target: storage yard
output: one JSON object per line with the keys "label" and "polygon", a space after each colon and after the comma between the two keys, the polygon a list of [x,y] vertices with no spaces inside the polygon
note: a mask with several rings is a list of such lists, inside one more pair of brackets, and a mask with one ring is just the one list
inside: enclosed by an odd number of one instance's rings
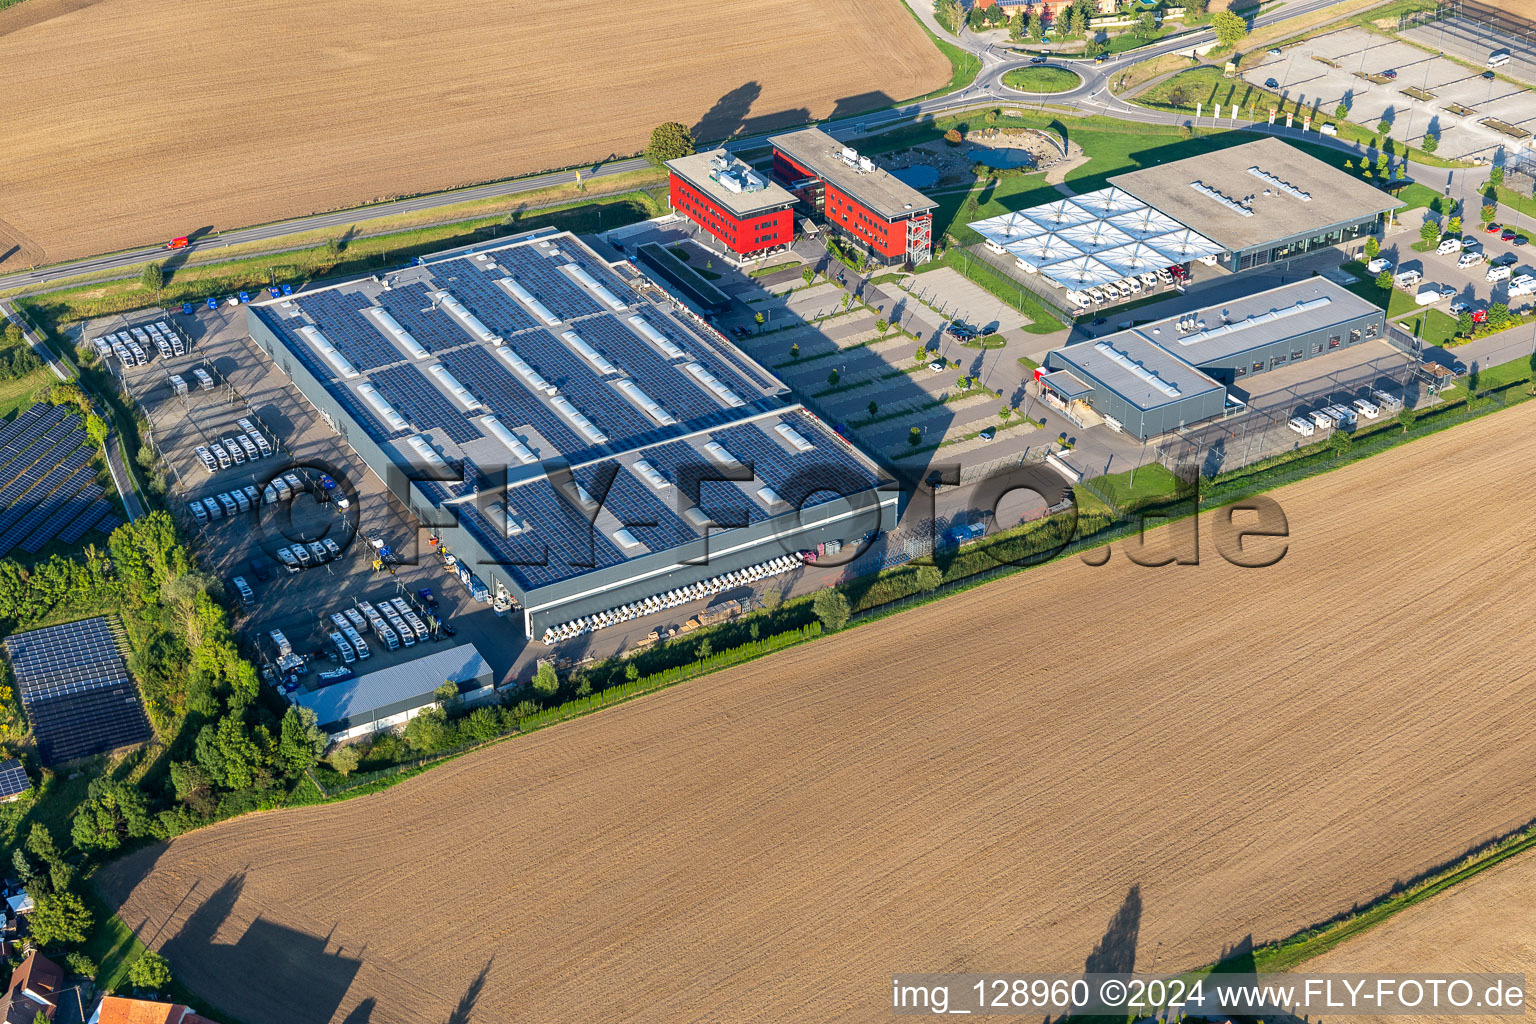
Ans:
{"label": "storage yard", "polygon": [[222,229],[636,153],[656,123],[679,119],[709,139],[853,113],[933,90],[947,82],[951,68],[898,0],[850,0],[809,11],[796,0],[668,0],[665,12],[642,0],[606,5],[597,15],[557,5],[432,2],[401,7],[346,0],[279,11],[259,2],[170,4],[162,0],[115,0],[83,6],[74,0],[30,0],[0,15],[0,61],[22,88],[9,107],[6,159],[0,171],[0,268],[10,269],[182,236],[207,227]]}
{"label": "storage yard", "polygon": [[[1529,819],[1528,665],[1536,652],[1517,593],[1534,569],[1524,504],[1536,480],[1536,404],[1526,404],[1273,493],[1289,519],[1288,554],[1270,569],[1237,569],[1217,555],[1212,524],[1201,524],[1201,565],[1145,570],[1117,550],[1101,569],[1072,559],[446,764],[375,797],[225,822],[110,863],[96,877],[110,907],[176,964],[179,981],[249,1024],[296,1021],[548,1020],[885,1020],[892,970],[1077,969],[1098,949],[1149,973],[1195,966],[1249,937],[1261,943],[1330,917]],[[1443,496],[1456,491],[1475,499],[1447,539]],[[444,868],[448,848],[460,865],[495,865],[494,873]]]}

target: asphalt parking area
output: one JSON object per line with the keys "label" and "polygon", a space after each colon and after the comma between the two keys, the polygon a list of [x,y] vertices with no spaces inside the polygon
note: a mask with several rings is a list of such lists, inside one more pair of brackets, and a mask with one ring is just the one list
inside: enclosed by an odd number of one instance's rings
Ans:
{"label": "asphalt parking area", "polygon": [[[1418,145],[1427,132],[1440,135],[1439,155],[1456,158],[1484,154],[1515,140],[1479,122],[1490,117],[1530,130],[1536,128],[1536,106],[1530,91],[1501,78],[1484,79],[1482,70],[1425,51],[1411,44],[1351,28],[1310,39],[1285,49],[1279,58],[1265,54],[1259,63],[1243,69],[1242,78],[1257,87],[1273,77],[1284,97],[1315,109],[1323,121],[1331,120],[1339,103],[1350,105],[1350,121],[1372,127],[1383,120],[1393,123],[1392,138]],[[1396,71],[1395,81],[1382,76],[1387,71]]]}

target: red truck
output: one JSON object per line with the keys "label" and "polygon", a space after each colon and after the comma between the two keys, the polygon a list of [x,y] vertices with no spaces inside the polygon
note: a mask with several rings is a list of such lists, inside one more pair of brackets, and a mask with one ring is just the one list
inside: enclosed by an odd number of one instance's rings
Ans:
{"label": "red truck", "polygon": [[189,244],[189,238],[184,236],[173,239],[164,247],[168,249],[178,249],[187,247]]}

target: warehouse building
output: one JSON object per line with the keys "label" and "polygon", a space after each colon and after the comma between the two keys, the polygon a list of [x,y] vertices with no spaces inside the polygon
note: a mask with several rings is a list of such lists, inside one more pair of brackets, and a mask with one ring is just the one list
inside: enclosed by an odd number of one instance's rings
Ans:
{"label": "warehouse building", "polygon": [[938,204],[819,128],[808,128],[771,138],[774,178],[799,200],[808,214],[868,251],[871,259],[883,265],[929,262],[932,251],[932,211]]}
{"label": "warehouse building", "polygon": [[1316,248],[1347,243],[1374,232],[1385,212],[1401,204],[1399,200],[1279,140],[1267,138],[1203,155],[1112,177],[1105,188],[971,223],[992,253],[1013,258],[1022,272],[1040,275],[1066,292],[1069,303],[1079,308],[1127,300],[1157,283],[1156,272],[1197,262],[1242,272],[1296,256]]}
{"label": "warehouse building", "polygon": [[552,642],[786,572],[799,564],[797,553],[826,542],[850,542],[892,525],[898,500],[875,466],[789,396],[787,387],[627,262],[609,265],[571,234],[545,231],[423,258],[415,266],[378,277],[362,278],[247,306],[248,333],[441,545],[468,565],[492,598],[517,602],[528,637]]}
{"label": "warehouse building", "polygon": [[1144,441],[1243,406],[1245,379],[1293,363],[1334,353],[1385,336],[1385,311],[1327,279],[1316,277],[1054,350],[1037,376],[1045,399],[1082,420],[1095,417]]}
{"label": "warehouse building", "polygon": [[708,231],[734,253],[752,258],[788,246],[793,240],[793,210],[795,196],[721,149],[668,161],[671,207]]}
{"label": "warehouse building", "polygon": [[1223,247],[1219,262],[1229,270],[1240,271],[1284,260],[1317,248],[1350,242],[1373,232],[1384,213],[1402,204],[1397,198],[1278,139],[1266,138],[1219,151],[1113,177],[1110,183]]}
{"label": "warehouse building", "polygon": [[493,671],[475,646],[467,643],[335,683],[313,691],[300,690],[295,696],[295,703],[314,712],[319,726],[334,741],[344,741],[402,725],[428,707],[436,704],[437,690],[446,683],[456,687],[461,702],[476,705],[494,697]]}

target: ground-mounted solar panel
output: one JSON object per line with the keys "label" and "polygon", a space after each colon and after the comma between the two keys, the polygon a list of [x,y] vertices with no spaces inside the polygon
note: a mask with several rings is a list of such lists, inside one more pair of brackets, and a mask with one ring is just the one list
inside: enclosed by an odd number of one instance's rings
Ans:
{"label": "ground-mounted solar panel", "polygon": [[[59,506],[42,525],[36,527],[21,540],[18,546],[27,553],[35,553],[44,545],[57,536],[64,543],[70,543],[62,535],[77,524],[91,506],[104,492],[100,484],[90,483]],[[75,536],[76,540],[92,525],[93,521],[86,523]]]}
{"label": "ground-mounted solar panel", "polygon": [[25,443],[36,437],[63,417],[65,411],[62,407],[43,404],[33,404],[21,413],[14,420],[0,428],[0,452],[13,450],[14,446]]}
{"label": "ground-mounted solar panel", "polygon": [[26,792],[32,787],[24,766],[19,761],[13,758],[0,763],[0,800],[6,800]]}
{"label": "ground-mounted solar panel", "polygon": [[66,544],[75,543],[88,531],[108,517],[116,518],[112,513],[112,507],[106,500],[98,499],[91,503],[58,534],[59,542]]}
{"label": "ground-mounted solar panel", "polygon": [[40,759],[46,767],[144,742],[150,738],[151,731],[136,689],[130,681],[60,698],[39,701],[26,708],[37,741]]}
{"label": "ground-mounted solar panel", "polygon": [[[78,429],[79,419],[71,415],[64,418],[33,441],[13,446],[11,450],[0,454],[0,486],[0,506],[11,501],[36,479],[31,477],[19,490],[14,489],[17,481],[22,479],[32,467],[46,458],[55,447],[62,443],[71,443],[71,449],[81,443],[73,437],[78,433],[81,440],[85,436]],[[47,464],[47,469],[56,463],[56,461]]]}
{"label": "ground-mounted solar panel", "polygon": [[104,535],[109,535],[120,526],[124,525],[124,520],[119,516],[110,512],[95,523],[92,529]]}
{"label": "ground-mounted solar panel", "polygon": [[6,554],[16,545],[36,544],[28,550],[35,550],[42,542],[33,539],[48,525],[47,536],[51,537],[65,522],[56,518],[59,510],[79,491],[90,484],[94,474],[87,464],[90,458],[88,452],[73,473],[67,475],[55,486],[47,487],[54,474],[63,474],[66,462],[33,491],[40,492],[35,504],[31,504],[33,496],[28,494],[21,504],[7,511],[7,517],[18,508],[31,508],[26,513],[9,525],[0,529],[0,555]]}
{"label": "ground-mounted solar panel", "polygon": [[98,617],[15,634],[5,641],[20,697],[36,736],[43,764],[50,765],[144,741],[149,738],[149,728],[138,693],[124,663],[119,640],[109,619]]}

